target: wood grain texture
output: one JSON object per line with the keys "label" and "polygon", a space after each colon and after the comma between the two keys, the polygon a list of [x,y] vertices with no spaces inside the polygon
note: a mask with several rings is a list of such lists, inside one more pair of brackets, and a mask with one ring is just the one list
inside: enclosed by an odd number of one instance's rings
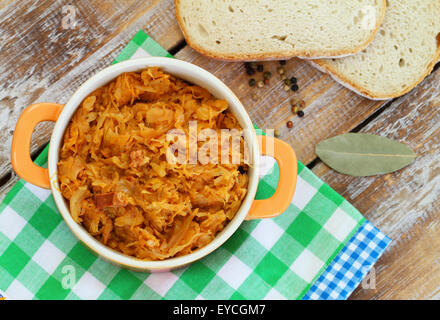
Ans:
{"label": "wood grain texture", "polygon": [[440,299],[440,145],[440,72],[435,72],[413,91],[409,94],[396,101],[377,118],[360,131],[376,134],[405,143],[416,151],[418,157],[411,165],[395,173],[367,178],[355,178],[336,173],[320,162],[313,171],[362,212],[364,216],[394,240],[376,267],[376,290],[365,290],[360,288],[352,295],[351,299]]}
{"label": "wood grain texture", "polygon": [[[25,107],[35,102],[50,102],[65,103],[71,95],[84,81],[103,68],[109,65],[127,43],[140,29],[144,30],[168,49],[182,41],[183,37],[174,18],[174,5],[172,0],[160,1],[156,0],[116,1],[109,2],[99,1],[75,1],[74,5],[78,10],[76,17],[78,26],[74,29],[62,29],[63,6],[71,4],[67,1],[27,1],[7,3],[0,11],[0,86],[0,158],[0,178],[11,171],[9,155],[12,133],[19,115]],[[39,150],[49,140],[52,124],[43,123],[35,130],[31,151]]]}
{"label": "wood grain texture", "polygon": [[[23,108],[34,102],[53,102],[64,103],[83,81],[109,64],[139,29],[143,29],[168,50],[181,42],[183,38],[174,17],[173,0],[122,0],[109,2],[80,0],[73,3],[77,8],[78,27],[74,30],[65,30],[61,27],[62,7],[72,3],[67,1],[7,1],[0,2],[0,139],[0,178],[11,172],[9,153],[12,131]],[[439,223],[440,195],[440,119],[440,72],[436,71],[415,90],[406,96],[396,100],[362,130],[396,139],[408,144],[418,152],[419,158],[409,167],[394,174],[368,178],[354,178],[337,174],[321,163],[314,167],[314,172],[350,201],[369,219],[395,241],[377,265],[377,290],[357,289],[352,299],[417,298],[440,298],[440,227]],[[250,88],[243,64],[217,61],[205,58],[186,46],[176,54],[177,58],[198,64],[216,75],[232,88],[241,100],[255,123],[262,128],[279,128],[282,139],[292,144],[302,163],[309,163],[315,159],[314,148],[317,143],[329,137],[350,131],[384,106],[385,102],[370,101],[351,92],[298,58],[290,60],[285,67],[288,76],[297,76],[300,89],[297,93],[285,92],[277,71],[279,62],[264,62],[265,70],[273,73],[270,84],[260,89]],[[52,126],[43,123],[35,132],[32,151],[38,150],[48,141]],[[304,119],[291,114],[289,100],[293,97],[303,99],[306,103]],[[12,172],[12,177],[0,186],[0,201],[17,179]],[[287,120],[292,120],[293,128],[289,130],[286,126]],[[263,74],[257,73],[253,78],[260,80]],[[252,99],[253,93],[258,96],[257,102]]]}
{"label": "wood grain texture", "polygon": [[[284,67],[288,77],[296,76],[300,89],[295,93],[291,91],[283,91],[284,84],[277,71],[280,66],[278,61],[261,62],[266,70],[272,73],[271,83],[261,88],[249,87],[248,81],[251,77],[258,81],[263,78],[263,73],[257,73],[253,76],[247,76],[243,63],[212,60],[201,55],[188,46],[187,46],[176,54],[177,58],[199,65],[216,75],[230,87],[242,102],[255,124],[264,129],[270,128],[279,130],[281,134],[280,138],[291,144],[298,156],[299,160],[306,164],[310,163],[315,157],[314,148],[317,143],[329,137],[350,131],[387,102],[385,101],[374,101],[361,97],[335,82],[330,76],[319,71],[303,60],[297,59],[290,59]],[[301,99],[306,103],[305,115],[302,119],[294,115],[291,111],[290,101],[292,98]],[[293,128],[289,129],[285,125],[290,119],[293,123]],[[258,94],[258,101],[252,100],[252,94]]]}

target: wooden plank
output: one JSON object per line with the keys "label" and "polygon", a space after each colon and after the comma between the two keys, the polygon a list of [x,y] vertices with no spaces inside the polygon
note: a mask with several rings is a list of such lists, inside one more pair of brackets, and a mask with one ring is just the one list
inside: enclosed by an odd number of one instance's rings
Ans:
{"label": "wooden plank", "polygon": [[[291,91],[287,92],[283,91],[284,84],[280,79],[277,70],[280,66],[277,61],[263,62],[264,68],[272,73],[270,84],[262,88],[250,88],[248,82],[250,78],[246,73],[243,63],[226,62],[209,59],[199,54],[187,46],[176,54],[177,58],[194,63],[213,73],[229,86],[243,103],[255,124],[262,128],[280,129],[281,138],[291,144],[301,161],[306,164],[315,159],[314,149],[316,144],[328,137],[350,131],[379,108],[384,105],[385,101],[374,101],[361,97],[335,82],[330,76],[322,73],[303,60],[295,59],[288,61],[285,67],[288,77],[297,77],[300,90],[296,93]],[[292,114],[289,100],[294,97],[305,101],[306,105],[304,118],[300,118]],[[293,128],[289,129],[285,126],[288,120],[293,121]],[[251,76],[258,80],[262,78],[262,73]],[[260,97],[257,101],[252,100],[252,94],[256,94]]]}
{"label": "wooden plank", "polygon": [[[51,101],[63,103],[83,81],[99,70],[108,65],[137,31],[142,28],[168,50],[184,39],[175,21],[173,0],[157,1],[115,1],[111,6],[101,1],[77,1],[79,24],[78,30],[65,30],[61,28],[63,1],[37,1],[17,2],[7,0],[0,4],[0,97],[0,139],[4,142],[0,147],[0,177],[10,172],[9,151],[11,134],[17,118],[24,107],[36,101]],[[440,87],[440,76],[438,71],[409,95],[400,99],[362,131],[378,133],[404,141],[413,147],[420,155],[415,164],[396,174],[370,178],[352,178],[339,175],[320,164],[313,170],[363,212],[371,220],[394,239],[393,245],[377,266],[377,290],[357,290],[352,298],[440,298],[439,238],[434,236],[439,232],[439,179],[440,165],[434,161],[439,158],[439,117],[436,113],[440,104],[438,94]],[[292,59],[287,64],[288,75],[298,77],[301,90],[296,94],[284,92],[276,70],[279,66],[278,62],[264,62],[265,69],[273,73],[271,84],[261,89],[249,88],[248,79],[242,63],[228,63],[207,59],[194,52],[191,48],[186,47],[177,54],[178,58],[195,63],[214,73],[229,85],[242,101],[254,122],[262,128],[279,128],[283,138],[294,147],[301,161],[308,163],[314,159],[314,145],[327,137],[350,131],[384,104],[365,99],[351,92],[299,59]],[[292,117],[288,100],[294,96],[306,100],[305,118]],[[51,125],[42,125],[36,133],[32,150],[36,150],[48,141]],[[13,176],[0,190],[2,196],[17,179]],[[284,125],[290,118],[295,126],[289,130]],[[251,97],[255,92],[260,98],[254,102]]]}
{"label": "wooden plank", "polygon": [[[26,1],[5,3],[0,10],[0,77],[0,152],[0,178],[11,170],[9,157],[12,134],[17,118],[25,107],[35,102],[52,102],[65,103],[71,94],[78,88],[80,84],[96,72],[109,65],[138,30],[143,29],[168,50],[182,41],[183,37],[174,17],[174,4],[173,0],[157,1],[138,0],[134,1],[115,1],[110,5],[102,1],[76,1],[74,6],[78,9],[76,30],[63,29],[61,22],[65,15],[62,11],[65,1],[49,1]],[[49,140],[52,124],[41,124],[35,132],[31,151],[37,150]]]}
{"label": "wooden plank", "polygon": [[372,222],[393,239],[391,246],[377,264],[376,290],[366,290],[359,288],[351,298],[356,299],[440,299],[440,212],[440,72],[435,72],[409,94],[396,101],[377,118],[360,131],[380,135],[400,141],[412,147],[418,154],[416,161],[406,168],[392,174],[363,178],[350,177],[336,173],[321,163],[312,170],[362,212]]}

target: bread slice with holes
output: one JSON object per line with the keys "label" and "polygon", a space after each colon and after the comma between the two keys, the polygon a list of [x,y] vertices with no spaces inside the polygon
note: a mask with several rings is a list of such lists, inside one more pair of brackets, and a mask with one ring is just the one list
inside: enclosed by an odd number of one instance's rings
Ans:
{"label": "bread slice with holes", "polygon": [[324,71],[329,73],[338,81],[347,87],[371,99],[384,100],[400,96],[411,90],[429,74],[440,57],[440,0],[389,0],[384,21],[374,41],[363,51],[353,56],[335,59],[311,60],[312,64]]}
{"label": "bread slice with holes", "polygon": [[188,44],[196,50],[207,56],[224,60],[250,60],[283,59],[297,56],[313,58],[343,56],[353,54],[362,50],[373,40],[385,14],[386,0],[276,0],[175,0],[176,16]]}

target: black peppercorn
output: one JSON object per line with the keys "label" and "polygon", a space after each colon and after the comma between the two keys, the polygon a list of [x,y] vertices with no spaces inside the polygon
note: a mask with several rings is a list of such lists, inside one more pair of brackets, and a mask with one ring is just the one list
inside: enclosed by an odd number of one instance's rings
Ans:
{"label": "black peppercorn", "polygon": [[304,115],[304,113],[301,109],[300,112],[299,110],[297,114],[298,116],[299,117],[303,117]]}
{"label": "black peppercorn", "polygon": [[286,65],[286,61],[284,60],[280,60],[279,63],[281,65]]}
{"label": "black peppercorn", "polygon": [[295,77],[291,77],[290,81],[291,81],[292,84],[296,84],[297,82],[297,78]]}
{"label": "black peppercorn", "polygon": [[291,87],[291,90],[294,91],[298,91],[299,88],[297,84],[293,84]]}
{"label": "black peppercorn", "polygon": [[259,72],[263,72],[264,68],[263,65],[259,64],[258,66],[257,64],[257,71]]}
{"label": "black peppercorn", "polygon": [[252,77],[249,81],[249,86],[253,87],[254,86],[256,85],[256,80],[253,78]]}
{"label": "black peppercorn", "polygon": [[250,75],[250,76],[255,74],[255,70],[252,68],[250,67],[246,69],[247,74]]}

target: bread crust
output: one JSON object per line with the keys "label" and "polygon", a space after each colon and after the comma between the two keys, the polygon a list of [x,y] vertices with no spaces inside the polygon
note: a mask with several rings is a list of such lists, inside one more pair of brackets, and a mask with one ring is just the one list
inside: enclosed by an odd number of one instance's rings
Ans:
{"label": "bread crust", "polygon": [[310,60],[311,64],[318,69],[332,76],[335,80],[343,85],[349,89],[363,96],[373,100],[386,100],[398,97],[403,95],[407,93],[413,89],[429,75],[432,71],[436,64],[440,59],[440,33],[438,33],[436,37],[437,45],[437,50],[434,55],[432,60],[429,65],[425,73],[419,78],[414,81],[412,85],[405,89],[391,94],[376,93],[369,90],[360,86],[346,78],[343,74],[338,73],[332,66],[321,60]]}
{"label": "bread crust", "polygon": [[181,0],[174,0],[176,17],[178,23],[188,45],[203,55],[214,59],[226,61],[252,61],[275,60],[289,59],[294,57],[309,58],[336,58],[351,55],[359,52],[366,48],[374,39],[384,19],[386,10],[386,0],[381,0],[383,4],[381,14],[376,24],[376,27],[369,38],[366,42],[354,48],[348,48],[344,50],[334,51],[302,51],[292,50],[285,53],[273,52],[269,52],[262,54],[226,54],[218,53],[205,49],[194,43],[191,37],[186,30],[183,21],[179,11],[179,4]]}

